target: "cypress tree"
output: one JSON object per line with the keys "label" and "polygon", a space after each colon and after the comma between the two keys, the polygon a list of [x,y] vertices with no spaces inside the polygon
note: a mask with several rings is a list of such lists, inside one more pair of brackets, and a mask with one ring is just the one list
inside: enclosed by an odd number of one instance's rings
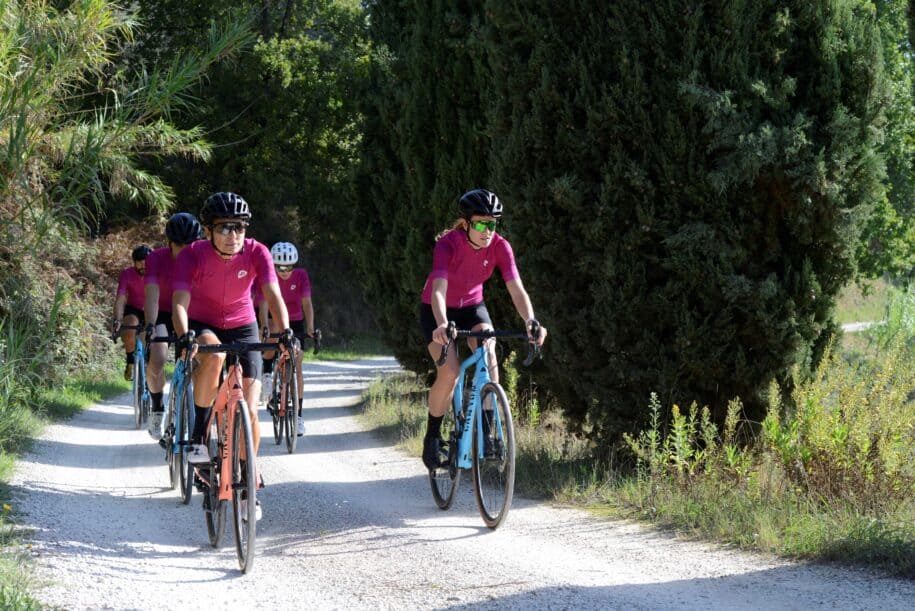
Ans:
{"label": "cypress tree", "polygon": [[653,390],[669,403],[699,401],[720,416],[730,397],[741,396],[754,416],[761,412],[761,393],[772,378],[787,379],[792,364],[814,358],[831,331],[834,296],[854,273],[854,248],[860,223],[881,195],[882,164],[875,152],[881,133],[883,94],[879,37],[871,4],[852,0],[695,2],[579,0],[556,10],[553,2],[488,0],[487,50],[496,90],[490,110],[493,181],[507,201],[513,232],[526,243],[516,247],[533,298],[551,331],[548,383],[577,421],[591,420],[599,436],[609,441],[638,421]]}

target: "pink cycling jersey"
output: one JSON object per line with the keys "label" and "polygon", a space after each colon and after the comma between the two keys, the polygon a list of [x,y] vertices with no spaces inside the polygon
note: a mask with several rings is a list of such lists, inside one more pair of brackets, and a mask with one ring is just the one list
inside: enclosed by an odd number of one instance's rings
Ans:
{"label": "pink cycling jersey", "polygon": [[[311,294],[310,279],[305,269],[295,268],[287,280],[277,275],[282,297],[286,305],[290,322],[304,320],[304,314],[302,306],[302,299],[310,298]],[[259,307],[264,300],[260,282],[256,282],[252,287],[252,296],[255,307]]]}
{"label": "pink cycling jersey", "polygon": [[117,295],[127,295],[126,304],[140,310],[144,310],[144,279],[133,266],[123,269],[119,277]]}
{"label": "pink cycling jersey", "polygon": [[430,305],[433,281],[440,278],[447,279],[446,308],[463,308],[483,302],[483,283],[490,278],[495,268],[498,267],[505,282],[519,278],[512,249],[508,241],[496,234],[488,247],[477,250],[471,246],[463,229],[453,229],[439,239],[434,248],[432,270],[427,278],[422,294],[422,302]]}
{"label": "pink cycling jersey", "polygon": [[146,268],[144,280],[146,286],[154,285],[159,287],[158,307],[160,312],[170,312],[172,308],[172,289],[174,274],[175,261],[172,257],[171,249],[167,247],[162,247],[151,252],[146,259]]}
{"label": "pink cycling jersey", "polygon": [[199,240],[184,248],[176,259],[173,291],[189,291],[191,296],[188,314],[189,319],[224,329],[233,329],[256,321],[251,292],[252,285],[256,280],[263,284],[277,281],[269,251],[263,244],[249,238],[245,239],[242,251],[227,260],[220,256],[208,240]]}
{"label": "pink cycling jersey", "polygon": [[311,294],[311,289],[309,277],[305,269],[295,267],[288,279],[284,280],[282,277],[278,277],[281,294],[287,308],[290,321],[300,321],[304,319],[304,314],[302,306],[302,299],[310,298]]}

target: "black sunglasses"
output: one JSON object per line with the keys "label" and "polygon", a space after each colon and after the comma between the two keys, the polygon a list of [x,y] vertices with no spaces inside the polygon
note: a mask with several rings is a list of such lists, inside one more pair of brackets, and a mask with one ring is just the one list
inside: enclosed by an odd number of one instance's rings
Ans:
{"label": "black sunglasses", "polygon": [[224,236],[228,236],[231,233],[244,234],[248,226],[248,223],[236,222],[228,222],[226,223],[220,223],[213,226],[214,231]]}

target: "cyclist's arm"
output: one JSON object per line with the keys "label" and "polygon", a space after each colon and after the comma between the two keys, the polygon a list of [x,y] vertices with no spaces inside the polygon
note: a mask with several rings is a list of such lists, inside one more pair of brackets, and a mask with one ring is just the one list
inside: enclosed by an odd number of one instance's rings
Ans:
{"label": "cyclist's arm", "polygon": [[264,296],[270,312],[274,320],[280,324],[280,328],[285,330],[289,328],[289,321],[288,312],[285,303],[282,298],[279,286],[277,282],[271,282],[263,285],[262,290]]}
{"label": "cyclist's arm", "polygon": [[313,336],[314,332],[314,314],[311,296],[307,297],[302,297],[301,303],[306,323],[306,330],[308,335]]}
{"label": "cyclist's arm", "polygon": [[258,312],[257,313],[259,322],[259,326],[261,329],[269,327],[268,317],[269,309],[267,302],[262,300],[257,307]]}
{"label": "cyclist's arm", "polygon": [[159,287],[157,284],[146,284],[144,288],[144,295],[145,299],[144,304],[144,317],[148,324],[154,324],[158,317]]}
{"label": "cyclist's arm", "polygon": [[[525,322],[526,329],[531,321],[535,320],[534,311],[528,293],[524,288],[520,278],[516,278],[507,282],[506,285],[516,310]],[[540,336],[537,343],[541,345],[546,336],[546,332],[545,328],[541,327]]]}
{"label": "cyclist's arm", "polygon": [[114,320],[119,321],[123,320],[125,307],[127,299],[127,294],[118,294],[115,301],[114,308]]}
{"label": "cyclist's arm", "polygon": [[172,320],[176,336],[180,337],[184,335],[188,332],[188,316],[187,312],[191,297],[189,291],[185,290],[174,290],[172,300]]}
{"label": "cyclist's arm", "polygon": [[437,327],[433,332],[433,341],[442,345],[446,345],[448,341],[447,330],[447,326],[448,322],[447,317],[446,298],[448,282],[447,278],[437,278],[432,281],[431,304]]}

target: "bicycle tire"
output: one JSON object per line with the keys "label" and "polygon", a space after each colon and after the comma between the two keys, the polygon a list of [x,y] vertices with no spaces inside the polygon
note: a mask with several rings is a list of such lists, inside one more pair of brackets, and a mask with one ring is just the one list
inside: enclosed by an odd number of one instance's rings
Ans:
{"label": "bicycle tire", "polygon": [[294,361],[288,360],[285,369],[284,375],[286,384],[285,403],[285,435],[287,451],[290,454],[295,452],[297,441],[297,426],[299,399],[298,396],[298,389]]}
{"label": "bicycle tire", "polygon": [[175,489],[178,485],[178,476],[175,459],[173,451],[173,441],[175,437],[175,418],[176,408],[175,406],[177,393],[173,387],[169,395],[168,405],[166,411],[167,419],[164,431],[163,442],[165,446],[166,460],[169,470],[169,480],[171,489]]}
{"label": "bicycle tire", "polygon": [[[481,407],[492,405],[494,413],[498,413],[501,426],[489,425],[488,430],[489,437],[495,448],[496,457],[484,458],[482,448],[478,448],[479,436],[476,430],[482,419],[487,417],[485,410],[474,424],[473,454],[474,489],[479,511],[487,527],[495,530],[504,521],[509,512],[513,495],[515,468],[515,454],[514,435],[511,411],[504,389],[497,383],[489,382],[480,390]],[[501,445],[499,440],[501,429]]]}
{"label": "bicycle tire", "polygon": [[[233,521],[235,536],[236,553],[241,571],[245,573],[253,567],[255,554],[256,534],[256,456],[254,450],[253,435],[247,405],[243,399],[236,403],[232,453],[233,469],[233,480],[238,479],[237,486],[234,480],[232,489],[233,511]],[[246,460],[244,464],[244,473],[242,473],[241,450],[241,443],[244,443]],[[244,508],[246,514],[242,516],[242,505],[243,495],[247,501]]]}
{"label": "bicycle tire", "polygon": [[267,406],[272,418],[275,444],[278,445],[282,442],[284,433],[283,428],[283,418],[281,418],[279,411],[279,401],[277,397],[277,390],[279,386],[276,381],[278,377],[283,373],[285,367],[280,363],[276,363],[274,374],[274,382],[269,396],[267,399]]}
{"label": "bicycle tire", "polygon": [[142,392],[141,379],[142,375],[140,371],[140,367],[135,363],[133,375],[132,388],[132,393],[135,427],[138,431],[142,425]]}
{"label": "bicycle tire", "polygon": [[193,396],[189,382],[186,377],[182,389],[181,413],[179,430],[176,430],[175,435],[179,445],[179,451],[173,456],[179,476],[179,493],[183,504],[187,505],[190,501],[193,491],[193,465],[188,462],[188,453],[190,432],[192,428],[193,408]]}
{"label": "bicycle tire", "polygon": [[[203,504],[210,543],[214,547],[219,547],[225,529],[226,515],[226,501],[219,500],[219,463],[217,459],[216,464],[211,464],[207,472],[207,479],[205,483],[206,492]],[[208,444],[211,456],[215,454],[211,450],[216,450],[215,456],[220,456],[217,442],[218,432],[215,426],[211,426]]]}
{"label": "bicycle tire", "polygon": [[460,427],[456,425],[453,408],[449,408],[444,415],[441,427],[441,437],[447,441],[448,459],[446,464],[438,468],[429,470],[429,477],[432,494],[437,506],[443,510],[449,509],[453,503],[459,487],[462,470],[456,467],[457,455],[457,440]]}

